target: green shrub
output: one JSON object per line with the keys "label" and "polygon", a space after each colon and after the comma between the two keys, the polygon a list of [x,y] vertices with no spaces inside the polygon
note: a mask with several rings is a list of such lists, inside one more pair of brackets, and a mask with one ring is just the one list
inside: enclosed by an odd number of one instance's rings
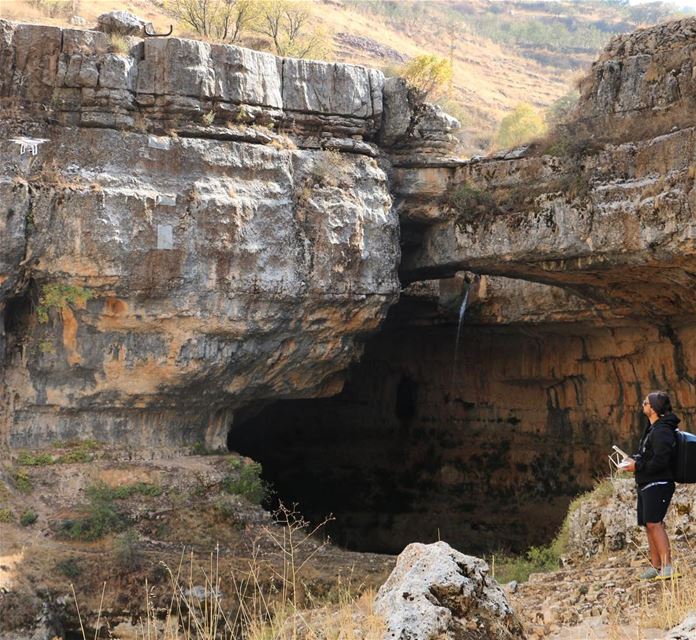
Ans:
{"label": "green shrub", "polygon": [[204,456],[215,455],[219,455],[224,452],[220,449],[215,449],[207,448],[205,444],[201,441],[197,441],[191,448],[191,455],[199,455]]}
{"label": "green shrub", "polygon": [[82,287],[75,285],[56,283],[42,285],[41,293],[36,311],[39,322],[44,323],[48,322],[49,316],[50,309],[60,310],[72,306],[82,306],[94,296],[91,291]]}
{"label": "green shrub", "polygon": [[20,492],[25,494],[29,493],[33,490],[33,486],[29,475],[26,471],[20,470],[16,470],[13,474],[13,483],[15,488]]}
{"label": "green shrub", "polygon": [[241,496],[253,504],[260,504],[268,495],[270,491],[270,485],[261,478],[262,468],[260,464],[256,462],[244,463],[237,459],[230,461],[230,469],[233,473],[225,478],[222,485],[224,490],[228,493]]}
{"label": "green shrub", "polygon": [[55,463],[53,456],[49,453],[35,453],[27,451],[21,451],[18,455],[17,463],[23,466],[47,466]]}
{"label": "green shrub", "polygon": [[99,446],[95,440],[88,439],[83,441],[76,441],[65,443],[56,443],[57,447],[69,449],[67,452],[59,456],[56,463],[86,463],[94,460],[94,452]]}
{"label": "green shrub", "polygon": [[37,521],[38,515],[32,510],[30,509],[23,512],[20,518],[20,524],[25,527],[29,526],[33,524]]}
{"label": "green shrub", "polygon": [[513,580],[520,582],[526,581],[531,573],[552,571],[559,568],[561,556],[567,552],[569,523],[570,517],[586,502],[605,502],[613,496],[614,486],[611,479],[607,478],[598,483],[593,489],[576,497],[570,504],[564,521],[556,536],[550,544],[545,546],[533,546],[520,556],[504,555],[495,556],[495,577],[498,582],[503,583]]}
{"label": "green shrub", "polygon": [[115,556],[115,560],[119,568],[126,571],[135,571],[142,568],[145,559],[141,549],[140,541],[136,532],[132,530],[128,530],[117,538],[114,550]]}
{"label": "green shrub", "polygon": [[554,542],[547,546],[533,546],[524,553],[516,556],[504,554],[495,555],[491,562],[495,579],[500,583],[506,583],[512,581],[523,582],[527,581],[531,573],[552,571],[560,567],[560,555],[558,547]]}
{"label": "green shrub", "polygon": [[92,462],[94,459],[94,453],[99,447],[99,443],[95,440],[74,440],[66,442],[56,442],[52,445],[59,449],[69,449],[66,453],[61,454],[55,462],[62,464]]}
{"label": "green shrub", "polygon": [[139,495],[152,497],[162,495],[162,488],[158,485],[150,483],[138,482],[133,484],[120,486],[110,489],[112,493],[113,499],[125,499],[137,494]]}
{"label": "green shrub", "polygon": [[120,508],[114,503],[116,497],[113,489],[104,483],[97,483],[86,488],[86,496],[89,502],[80,509],[82,515],[78,518],[61,522],[58,529],[59,534],[70,539],[85,541],[97,540],[107,534],[121,531],[126,527],[128,522],[127,518]]}
{"label": "green shrub", "polygon": [[85,463],[90,462],[95,458],[92,454],[84,450],[76,449],[60,456],[57,460],[57,463],[63,464],[74,463]]}
{"label": "green shrub", "polygon": [[473,187],[465,183],[461,183],[450,192],[448,200],[449,205],[457,215],[457,219],[458,223],[465,223],[473,221],[480,214],[497,212],[499,208],[491,194]]}
{"label": "green shrub", "polygon": [[401,74],[406,80],[411,88],[415,90],[419,99],[424,100],[431,97],[436,93],[441,91],[452,80],[453,70],[451,60],[434,55],[419,55],[410,60],[401,70]]}
{"label": "green shrub", "polygon": [[69,557],[60,561],[56,565],[56,570],[65,577],[70,579],[74,579],[80,576],[82,572],[81,567],[77,559],[73,557]]}
{"label": "green shrub", "polygon": [[500,148],[508,148],[518,146],[534,139],[542,135],[546,130],[546,125],[542,116],[530,105],[525,103],[521,103],[509,114],[502,119],[496,137],[496,145]]}

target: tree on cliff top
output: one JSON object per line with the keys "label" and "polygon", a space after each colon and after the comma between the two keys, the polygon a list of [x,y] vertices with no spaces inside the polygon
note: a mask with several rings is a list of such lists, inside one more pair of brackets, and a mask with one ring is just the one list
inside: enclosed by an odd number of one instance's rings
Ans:
{"label": "tree on cliff top", "polygon": [[544,133],[546,129],[543,117],[530,105],[525,103],[521,103],[509,114],[502,119],[495,141],[496,148],[508,148],[518,146],[524,143],[528,142]]}
{"label": "tree on cliff top", "polygon": [[303,0],[258,0],[255,5],[258,11],[258,17],[254,26],[254,30],[270,39],[272,49],[277,55],[301,58],[313,57],[323,59],[330,53],[330,47],[328,39],[323,31],[318,28],[312,28],[313,23],[310,3]]}
{"label": "tree on cliff top", "polygon": [[[315,27],[310,3],[305,0],[165,0],[166,9],[183,24],[201,37],[227,43],[243,43],[253,48],[270,49],[277,55],[304,58],[308,57],[325,58],[330,52],[329,40],[321,29]],[[265,36],[262,41],[244,38],[253,33]]]}
{"label": "tree on cliff top", "polygon": [[243,31],[249,26],[256,16],[255,4],[253,0],[167,0],[165,6],[178,20],[195,31],[198,35],[220,41],[233,43],[238,42]]}
{"label": "tree on cliff top", "polygon": [[434,55],[421,55],[415,57],[400,70],[400,74],[418,94],[421,99],[431,98],[446,86],[452,80],[453,69],[451,60]]}

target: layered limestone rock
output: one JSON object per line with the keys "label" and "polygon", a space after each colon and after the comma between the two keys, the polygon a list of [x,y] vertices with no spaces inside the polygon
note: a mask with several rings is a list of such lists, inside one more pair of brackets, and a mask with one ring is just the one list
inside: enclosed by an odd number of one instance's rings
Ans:
{"label": "layered limestone rock", "polygon": [[595,120],[605,126],[619,123],[620,127],[602,131],[603,136],[624,136],[629,133],[655,134],[655,127],[666,127],[668,114],[672,119],[672,125],[682,126],[689,121],[684,118],[695,107],[694,52],[696,48],[696,19],[690,18],[669,22],[628,34],[614,36],[581,86],[582,96],[575,115],[584,120]]}
{"label": "layered limestone rock", "polygon": [[365,336],[376,330],[398,294],[399,230],[384,171],[374,158],[379,150],[362,138],[374,135],[381,121],[382,74],[365,68],[279,58],[255,51],[174,38],[131,39],[127,55],[110,53],[110,40],[105,33],[10,23],[0,22],[0,95],[3,99],[2,136],[11,140],[0,151],[0,300],[4,322],[4,440],[14,447],[36,446],[81,436],[141,446],[141,450],[197,442],[222,447],[235,408],[276,398],[330,395],[341,389],[344,370],[360,353]]}
{"label": "layered limestone rock", "polygon": [[692,165],[696,144],[693,122],[695,88],[692,76],[692,53],[696,45],[696,20],[690,18],[614,38],[586,80],[574,118],[538,149],[428,170],[401,168],[395,174],[397,204],[409,240],[401,270],[406,280],[449,275],[461,269],[528,279],[569,287],[596,302],[601,301],[621,313],[642,314],[645,300],[652,297],[651,314],[662,316],[691,315],[695,223],[692,212],[694,198]]}
{"label": "layered limestone rock", "polygon": [[[652,297],[651,313],[659,317],[693,313],[691,299],[696,223],[692,213],[694,194],[691,164],[696,147],[696,132],[689,128],[645,142],[611,145],[576,159],[544,155],[520,159],[471,162],[456,169],[438,169],[429,184],[438,183],[439,205],[429,204],[425,211],[417,202],[412,210],[406,189],[397,190],[402,217],[421,223],[428,218],[433,221],[405,253],[401,271],[406,279],[442,276],[464,269],[566,286],[596,301],[604,302],[616,310],[641,316],[645,300]],[[402,176],[411,189],[416,189],[410,176]]]}
{"label": "layered limestone rock", "polygon": [[[403,82],[360,67],[276,58],[265,53],[175,38],[130,38],[127,54],[116,53],[106,33],[0,23],[0,79],[4,138],[42,138],[36,153],[9,143],[2,151],[0,285],[5,329],[4,438],[17,448],[82,435],[160,447],[197,441],[219,446],[232,425],[231,446],[244,446],[272,472],[294,482],[291,500],[306,489],[318,502],[302,500],[313,516],[336,512],[339,494],[345,517],[339,537],[350,545],[393,550],[416,537],[433,541],[439,532],[469,549],[485,550],[490,540],[514,548],[545,541],[556,528],[571,497],[605,469],[605,451],[614,441],[629,446],[640,430],[638,401],[649,388],[668,388],[688,426],[696,406],[696,376],[692,375],[694,278],[693,161],[696,133],[691,127],[631,142],[604,139],[598,115],[607,104],[615,128],[643,107],[626,104],[636,56],[649,55],[655,70],[635,75],[636,93],[668,115],[691,102],[664,97],[671,52],[682,61],[691,48],[689,20],[622,39],[596,65],[577,111],[577,136],[569,126],[544,146],[466,162],[457,157],[452,132],[457,123],[435,107],[419,104]],[[398,296],[401,240],[401,281],[411,286],[339,396],[347,372]],[[466,294],[469,305],[459,339],[456,327]],[[272,452],[261,433],[286,438]],[[285,465],[284,454],[308,461],[306,465]],[[616,68],[620,82],[606,84],[610,68]],[[686,92],[688,64],[677,73]],[[510,527],[519,520],[543,525]]]}
{"label": "layered limestone rock", "polygon": [[[379,71],[351,65],[279,58],[263,52],[178,38],[127,38],[129,51],[117,54],[107,33],[0,21],[1,95],[51,109],[53,117],[62,124],[99,127],[181,129],[185,131],[206,115],[205,123],[276,126],[286,125],[320,138],[325,131],[349,137],[374,134],[381,123],[383,76]],[[214,137],[213,129],[204,137]]]}

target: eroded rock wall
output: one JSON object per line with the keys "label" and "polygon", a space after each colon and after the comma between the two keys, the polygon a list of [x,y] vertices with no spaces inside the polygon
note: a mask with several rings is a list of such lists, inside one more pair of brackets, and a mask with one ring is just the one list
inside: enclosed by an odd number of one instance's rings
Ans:
{"label": "eroded rock wall", "polygon": [[2,138],[31,137],[42,140],[34,150],[7,142],[0,153],[0,299],[5,323],[3,439],[15,447],[38,446],[79,436],[123,442],[146,453],[154,448],[202,443],[222,447],[236,407],[275,398],[331,395],[341,389],[345,369],[360,355],[365,336],[375,331],[398,296],[399,229],[377,147],[369,143],[381,122],[382,74],[365,68],[285,59],[242,49],[173,38],[129,39],[128,54],[112,54],[106,33],[1,22]]}

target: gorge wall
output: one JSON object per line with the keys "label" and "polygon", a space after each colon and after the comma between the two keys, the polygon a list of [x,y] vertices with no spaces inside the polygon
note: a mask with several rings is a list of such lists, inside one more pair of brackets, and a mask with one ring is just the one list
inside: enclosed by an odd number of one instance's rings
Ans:
{"label": "gorge wall", "polygon": [[[13,447],[37,446],[79,436],[118,441],[142,451],[203,442],[210,447],[222,446],[235,408],[269,398],[319,396],[339,391],[345,369],[360,353],[364,336],[375,330],[398,295],[398,222],[374,143],[382,116],[383,77],[379,72],[351,66],[278,59],[268,54],[188,40],[129,38],[128,54],[112,54],[107,33],[1,22],[0,51],[3,144],[0,176],[1,297],[5,330],[3,354],[4,390],[3,441]],[[34,152],[8,140],[28,136],[44,140]]]}
{"label": "gorge wall", "polygon": [[[689,427],[696,405],[694,363],[694,169],[692,50],[696,47],[696,21],[685,20],[617,39],[593,68],[573,121],[545,143],[484,159],[459,159],[449,133],[457,123],[437,108],[416,103],[403,82],[361,67],[275,58],[269,54],[175,38],[130,38],[128,54],[113,53],[106,33],[0,22],[0,131],[4,139],[41,138],[36,154],[8,141],[0,151],[0,288],[3,409],[0,424],[4,453],[82,436],[121,443],[146,456],[171,447],[228,445],[260,460],[284,499],[299,499],[310,516],[338,515],[333,532],[341,542],[357,548],[398,552],[405,542],[443,537],[464,550],[517,549],[549,539],[570,499],[607,469],[606,452],[613,441],[630,448],[641,428],[639,400],[650,388],[667,388]],[[458,312],[466,292],[470,303],[455,355]]]}

